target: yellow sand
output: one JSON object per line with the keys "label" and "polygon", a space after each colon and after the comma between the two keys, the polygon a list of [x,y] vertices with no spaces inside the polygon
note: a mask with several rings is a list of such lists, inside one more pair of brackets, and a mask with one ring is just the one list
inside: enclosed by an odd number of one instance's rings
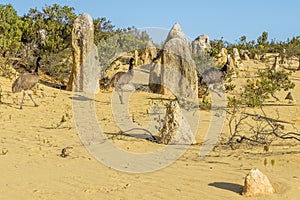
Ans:
{"label": "yellow sand", "polygon": [[[3,102],[0,106],[0,200],[13,199],[77,199],[217,199],[246,199],[240,195],[245,176],[251,168],[258,168],[267,175],[276,190],[276,194],[260,197],[256,197],[251,199],[290,200],[300,198],[300,149],[299,142],[290,140],[281,145],[271,146],[269,152],[265,152],[262,147],[249,149],[241,148],[233,151],[219,148],[203,159],[198,157],[200,146],[209,124],[211,113],[207,111],[199,111],[201,116],[197,139],[198,144],[191,146],[187,152],[172,164],[162,169],[148,173],[133,174],[115,170],[108,167],[94,158],[85,148],[82,144],[77,133],[74,121],[72,107],[72,93],[55,89],[40,84],[34,97],[41,106],[33,108],[33,104],[27,96],[22,110],[17,109],[22,95],[10,93],[12,80],[0,77]],[[132,137],[122,136],[113,136],[107,133],[116,133],[120,131],[112,119],[111,108],[111,92],[100,92],[95,97],[95,110],[101,127],[111,140],[112,144],[129,152],[149,152],[163,147],[163,145]],[[145,127],[151,120],[148,116],[147,111],[151,104],[164,96],[142,92],[135,92],[132,96],[130,101],[129,112],[135,123]],[[300,131],[300,107],[298,101],[291,106],[283,99],[287,92],[282,92],[278,95],[282,102],[272,102],[265,108],[265,112],[276,114],[276,108],[280,113],[280,119],[294,122]],[[296,100],[300,100],[300,72],[295,72],[292,78],[296,85],[293,94]],[[251,61],[247,61],[243,64],[250,69],[263,66],[263,64],[255,64]],[[60,156],[61,150],[66,147],[73,147],[69,151],[70,155],[64,158]],[[225,122],[224,132],[228,131],[228,126]],[[245,79],[239,78],[236,83],[245,81]],[[63,115],[67,122],[61,123]],[[274,166],[271,165],[271,160],[275,160]],[[263,165],[266,158],[268,165]]]}

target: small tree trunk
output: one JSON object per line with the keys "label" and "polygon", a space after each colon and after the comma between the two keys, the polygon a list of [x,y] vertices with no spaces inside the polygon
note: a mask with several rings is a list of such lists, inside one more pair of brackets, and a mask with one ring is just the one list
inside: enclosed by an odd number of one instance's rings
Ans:
{"label": "small tree trunk", "polygon": [[279,98],[274,95],[276,94],[271,94],[271,95],[276,101],[280,101],[280,99]]}

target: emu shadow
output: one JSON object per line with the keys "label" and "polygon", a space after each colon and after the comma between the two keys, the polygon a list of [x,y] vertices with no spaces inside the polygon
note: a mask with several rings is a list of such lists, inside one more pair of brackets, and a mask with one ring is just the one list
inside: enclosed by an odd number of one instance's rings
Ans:
{"label": "emu shadow", "polygon": [[262,104],[262,106],[266,106],[264,107],[271,106],[286,107],[291,107],[296,105],[294,104],[287,104],[273,103],[265,103],[267,104]]}
{"label": "emu shadow", "polygon": [[40,79],[39,82],[40,83],[46,86],[58,89],[65,90],[66,90],[66,85],[62,85],[54,83],[53,83],[46,81]]}
{"label": "emu shadow", "polygon": [[209,161],[206,163],[215,164],[224,164],[228,165],[231,164],[227,162],[213,161]]}
{"label": "emu shadow", "polygon": [[70,97],[68,98],[73,100],[80,101],[89,101],[100,102],[101,104],[101,101],[91,98],[86,97],[86,96],[81,95],[77,95],[75,96]]}
{"label": "emu shadow", "polygon": [[243,189],[243,186],[239,184],[224,182],[215,182],[207,184],[210,186],[215,186],[213,187],[219,188],[224,190],[228,190],[234,192],[238,194],[241,194]]}
{"label": "emu shadow", "polygon": [[[113,136],[117,136],[121,135],[131,137],[140,139],[144,139],[148,141],[158,143],[160,144],[161,142],[161,138],[158,136],[154,135],[149,131],[147,129],[139,128],[132,128],[132,129],[124,131],[121,131],[117,133],[110,133],[106,132],[105,134]],[[133,132],[135,131],[142,131],[145,133],[130,133],[128,132]]]}
{"label": "emu shadow", "polygon": [[156,97],[150,97],[146,99],[152,100],[156,100],[161,101],[166,100],[164,101],[174,100],[174,98],[170,98]]}
{"label": "emu shadow", "polygon": [[69,98],[71,98],[71,99],[79,101],[94,101],[94,99],[86,97],[82,95],[77,95]]}
{"label": "emu shadow", "polygon": [[12,103],[9,103],[2,101],[1,100],[0,105],[3,105],[13,108],[20,110],[19,107],[16,107],[16,104]]}

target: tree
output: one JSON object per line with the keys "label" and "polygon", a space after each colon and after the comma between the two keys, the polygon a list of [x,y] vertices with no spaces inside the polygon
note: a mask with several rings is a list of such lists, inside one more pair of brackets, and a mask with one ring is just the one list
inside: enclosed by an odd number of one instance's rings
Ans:
{"label": "tree", "polygon": [[263,32],[261,36],[258,37],[257,41],[258,45],[265,45],[267,43],[268,37],[268,33],[267,32]]}
{"label": "tree", "polygon": [[263,32],[262,35],[257,38],[257,45],[255,46],[253,51],[256,53],[260,54],[261,56],[262,54],[262,58],[260,59],[264,58],[264,54],[268,51],[268,41],[267,43],[268,38],[268,34],[267,32]]}
{"label": "tree", "polygon": [[74,8],[66,6],[61,6],[57,4],[53,4],[52,6],[46,6],[42,8],[42,12],[36,9],[30,9],[29,13],[24,16],[23,19],[25,23],[24,28],[24,32],[22,36],[22,42],[27,43],[35,43],[39,48],[42,52],[55,53],[60,52],[70,46],[71,42],[71,34],[73,23],[77,15],[73,12]]}
{"label": "tree", "polygon": [[218,55],[222,48],[226,47],[225,46],[223,39],[223,37],[220,37],[222,38],[218,40],[214,40],[210,41],[211,49],[209,51],[210,56],[214,57]]}
{"label": "tree", "polygon": [[97,18],[93,20],[94,26],[94,36],[95,44],[98,45],[102,40],[106,40],[114,35],[130,29],[116,29],[114,25],[112,25],[111,21],[105,18],[106,17],[100,17],[102,18]]}
{"label": "tree", "polygon": [[247,44],[246,40],[246,36],[244,35],[239,38],[239,42],[237,43],[239,43],[239,47],[237,48],[241,49],[244,49],[245,51],[246,47],[246,43]]}
{"label": "tree", "polygon": [[118,30],[114,32],[110,32],[107,34],[102,34],[103,37],[98,41],[98,46],[97,44],[99,54],[99,58],[101,66],[105,69],[109,68],[109,66],[115,59],[119,58],[121,54],[131,52],[135,50],[140,50],[145,49],[146,46],[150,38],[148,34],[144,31],[142,31],[142,32],[135,28],[131,28],[131,31],[130,29],[124,30]]}
{"label": "tree", "polygon": [[9,4],[7,5],[0,5],[0,52],[3,56],[6,52],[10,52],[11,54],[15,54],[19,49],[21,45],[21,41],[22,31],[21,27],[23,27],[23,23],[21,19],[17,14],[16,10]]}
{"label": "tree", "polygon": [[294,56],[298,57],[299,60],[300,58],[300,36],[296,36],[298,37],[294,37],[287,43],[286,48],[286,53],[288,58],[290,58]]}

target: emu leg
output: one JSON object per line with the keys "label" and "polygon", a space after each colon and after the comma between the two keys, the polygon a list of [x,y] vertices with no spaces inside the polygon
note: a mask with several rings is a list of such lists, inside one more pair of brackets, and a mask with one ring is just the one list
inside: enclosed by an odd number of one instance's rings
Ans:
{"label": "emu leg", "polygon": [[116,88],[117,94],[118,92],[119,99],[121,104],[123,104],[123,91],[121,85],[117,85]]}
{"label": "emu leg", "polygon": [[31,91],[28,91],[28,95],[34,104],[35,107],[39,106],[38,105],[34,100],[32,97],[31,93],[29,92]]}
{"label": "emu leg", "polygon": [[26,93],[24,90],[23,93],[22,100],[20,105],[20,109],[22,109],[22,107]]}
{"label": "emu leg", "polygon": [[123,104],[123,89],[121,89],[121,104]]}
{"label": "emu leg", "polygon": [[119,96],[121,104],[123,104],[123,90],[121,86],[121,95]]}
{"label": "emu leg", "polygon": [[215,93],[220,97],[221,97],[220,93],[214,88],[214,84],[209,84],[208,86],[208,90]]}

